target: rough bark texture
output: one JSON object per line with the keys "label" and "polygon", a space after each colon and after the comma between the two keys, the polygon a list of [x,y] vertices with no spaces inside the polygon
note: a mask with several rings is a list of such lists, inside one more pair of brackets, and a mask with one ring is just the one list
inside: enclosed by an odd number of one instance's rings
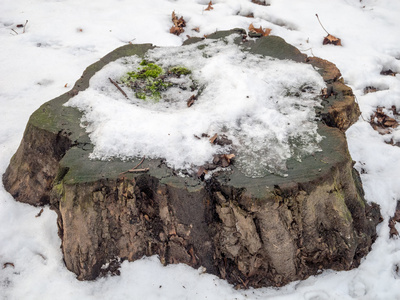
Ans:
{"label": "rough bark texture", "polygon": [[[327,84],[329,93],[324,100],[324,108],[317,112],[321,119],[318,132],[326,138],[320,143],[323,151],[304,159],[302,163],[292,160],[288,160],[288,178],[272,175],[255,179],[245,177],[233,165],[232,171],[219,174],[205,182],[192,178],[177,177],[161,160],[146,160],[142,166],[151,170],[145,174],[121,174],[139,161],[129,163],[116,160],[111,162],[92,161],[87,158],[93,147],[85,131],[79,127],[80,113],[75,109],[62,106],[67,100],[86,88],[91,77],[106,64],[120,57],[130,55],[143,55],[152,45],[128,45],[117,49],[87,69],[72,91],[46,103],[31,116],[21,144],[3,177],[4,186],[18,201],[39,205],[50,203],[58,215],[58,225],[66,267],[83,280],[93,279],[107,271],[117,273],[118,263],[122,260],[134,261],[145,255],[159,255],[162,264],[185,263],[194,267],[204,266],[207,271],[242,287],[280,286],[294,280],[303,279],[324,269],[347,270],[358,266],[361,258],[367,254],[375,238],[375,228],[380,216],[378,206],[365,203],[360,178],[353,168],[343,131],[358,119],[359,110],[351,90],[340,79],[340,73],[334,64],[318,58],[309,58],[277,37],[270,36],[245,44],[254,53],[311,64],[317,68]],[[220,38],[233,33],[245,34],[241,29],[227,32],[218,32],[208,38]]]}

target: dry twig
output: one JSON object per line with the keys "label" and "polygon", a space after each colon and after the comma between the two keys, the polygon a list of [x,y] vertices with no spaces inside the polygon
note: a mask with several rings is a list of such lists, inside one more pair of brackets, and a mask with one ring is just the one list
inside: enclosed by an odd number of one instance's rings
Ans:
{"label": "dry twig", "polygon": [[128,96],[127,95],[117,83],[110,78],[108,78],[111,83],[127,98],[128,100]]}
{"label": "dry twig", "polygon": [[39,212],[35,217],[40,217],[43,212],[43,207]]}
{"label": "dry twig", "polygon": [[145,159],[145,155],[141,160],[136,166],[131,169],[130,169],[127,171],[120,173],[121,176],[121,174],[130,173],[141,172],[145,172],[149,171],[149,168],[137,169],[143,162]]}

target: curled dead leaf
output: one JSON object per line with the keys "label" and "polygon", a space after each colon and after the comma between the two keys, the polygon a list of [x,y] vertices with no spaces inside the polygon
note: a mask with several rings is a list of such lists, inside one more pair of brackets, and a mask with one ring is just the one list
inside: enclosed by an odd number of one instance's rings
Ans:
{"label": "curled dead leaf", "polygon": [[15,267],[14,263],[10,262],[7,262],[3,264],[3,269],[8,268],[6,267],[11,267],[15,268]]}
{"label": "curled dead leaf", "polygon": [[186,27],[186,22],[183,18],[183,17],[178,18],[173,10],[172,15],[172,21],[174,25],[170,29],[170,33],[180,36],[179,35],[184,32],[183,26],[184,27]]}
{"label": "curled dead leaf", "polygon": [[214,144],[218,136],[217,132],[215,135],[214,133],[214,136],[209,139],[210,143],[213,144]]}
{"label": "curled dead leaf", "polygon": [[197,173],[197,177],[200,178],[204,178],[204,176],[209,172],[202,166],[198,169]]}
{"label": "curled dead leaf", "polygon": [[372,127],[382,135],[391,133],[392,132],[391,128],[396,128],[400,125],[399,124],[397,120],[389,116],[383,112],[383,107],[378,107],[373,115],[371,115],[370,123]]}
{"label": "curled dead leaf", "polygon": [[212,2],[211,0],[208,4],[208,7],[204,10],[209,11],[214,9],[212,6]]}
{"label": "curled dead leaf", "polygon": [[390,69],[386,70],[384,70],[380,72],[381,75],[390,76],[396,76],[397,73],[393,71]]}
{"label": "curled dead leaf", "polygon": [[336,38],[336,37],[330,34],[329,34],[324,38],[323,43],[323,45],[332,44],[338,46],[342,46],[341,41],[341,39],[340,38]]}
{"label": "curled dead leaf", "polygon": [[378,91],[379,90],[375,87],[371,86],[368,86],[364,88],[364,94],[373,93]]}
{"label": "curled dead leaf", "polygon": [[263,0],[259,1],[261,0],[252,0],[251,2],[255,4],[261,5],[264,6],[269,6],[271,5],[265,2],[267,1]]}
{"label": "curled dead leaf", "polygon": [[[251,23],[248,28],[250,33],[254,33],[258,34],[260,36],[269,36],[272,29],[267,28],[263,29],[261,25],[259,28],[255,28],[253,24],[254,23]],[[248,35],[251,36],[250,34]]]}
{"label": "curled dead leaf", "polygon": [[194,95],[192,95],[187,101],[187,106],[190,107],[194,104],[195,100],[197,100],[197,97]]}

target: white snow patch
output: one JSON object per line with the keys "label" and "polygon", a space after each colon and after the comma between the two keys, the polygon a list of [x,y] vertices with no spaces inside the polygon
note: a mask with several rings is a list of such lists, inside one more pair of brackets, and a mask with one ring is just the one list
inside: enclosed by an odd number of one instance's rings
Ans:
{"label": "white snow patch", "polygon": [[[214,299],[325,299],[349,300],[354,299],[400,299],[400,238],[389,239],[388,218],[392,216],[400,196],[400,148],[385,144],[386,138],[373,131],[367,121],[377,106],[400,108],[400,76],[383,76],[379,74],[386,67],[399,71],[400,55],[400,2],[384,0],[302,0],[269,0],[270,6],[264,7],[247,0],[215,0],[213,11],[204,11],[209,0],[158,0],[150,1],[104,0],[100,1],[56,0],[2,0],[0,12],[0,118],[0,174],[4,172],[20,142],[30,114],[45,102],[69,90],[85,68],[116,48],[129,43],[152,43],[158,46],[179,46],[189,35],[201,37],[217,30],[227,30],[235,27],[246,28],[253,22],[255,27],[272,28],[272,34],[282,37],[305,53],[326,59],[337,65],[346,81],[353,89],[364,117],[347,131],[349,150],[361,175],[366,199],[380,204],[384,221],[377,228],[378,238],[371,251],[358,268],[347,272],[325,271],[304,281],[292,283],[282,288],[268,288],[237,291],[230,285],[214,276],[202,273],[183,265],[162,266],[155,257],[121,265],[121,276],[105,278],[90,282],[80,282],[64,265],[57,232],[55,212],[46,208],[41,217],[35,218],[40,209],[15,202],[0,182],[0,299],[32,299]],[[187,20],[186,32],[178,37],[169,33],[172,10]],[[342,40],[343,48],[321,44],[326,34],[315,19],[317,12],[326,29]],[[364,95],[363,89],[368,86],[379,87],[381,91]],[[29,19],[25,34],[16,24],[23,24]],[[2,267],[7,262],[14,263],[15,267]],[[248,13],[253,13],[255,18],[245,18]],[[393,133],[398,135],[400,130],[398,126]],[[191,31],[197,26],[201,32]]]}

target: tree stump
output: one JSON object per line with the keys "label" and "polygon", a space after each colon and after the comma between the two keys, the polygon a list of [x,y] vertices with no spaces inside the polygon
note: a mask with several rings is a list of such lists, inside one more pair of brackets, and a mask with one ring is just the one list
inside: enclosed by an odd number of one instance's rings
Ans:
{"label": "tree stump", "polygon": [[[358,266],[361,258],[368,253],[376,235],[375,229],[380,217],[379,208],[376,204],[368,205],[364,199],[361,182],[348,151],[344,131],[357,120],[360,113],[351,89],[344,84],[339,71],[333,63],[314,57],[308,57],[278,37],[270,36],[261,38],[254,42],[244,41],[252,53],[310,64],[318,69],[328,87],[323,106],[317,112],[320,118],[317,131],[325,137],[320,144],[322,151],[304,158],[301,163],[293,159],[288,161],[288,177],[271,174],[261,178],[247,178],[232,165],[232,170],[218,174],[205,182],[195,178],[179,177],[159,159],[145,160],[141,166],[150,172],[120,174],[139,162],[89,160],[88,155],[94,148],[84,129],[79,126],[81,114],[77,109],[63,106],[71,97],[88,88],[90,78],[107,64],[123,56],[137,55],[142,56],[155,46],[149,44],[127,45],[117,49],[87,68],[72,90],[44,104],[30,116],[21,144],[3,176],[4,185],[17,201],[38,205],[50,204],[58,215],[58,225],[66,267],[77,275],[79,280],[91,280],[108,271],[118,273],[118,264],[123,260],[134,261],[144,256],[158,255],[163,264],[184,263],[196,268],[203,266],[207,271],[241,287],[281,286],[291,281],[304,279],[325,269],[348,270]],[[233,33],[245,34],[244,30],[236,29],[231,31],[217,32],[207,38],[218,39]],[[191,38],[186,44],[199,41]]]}

